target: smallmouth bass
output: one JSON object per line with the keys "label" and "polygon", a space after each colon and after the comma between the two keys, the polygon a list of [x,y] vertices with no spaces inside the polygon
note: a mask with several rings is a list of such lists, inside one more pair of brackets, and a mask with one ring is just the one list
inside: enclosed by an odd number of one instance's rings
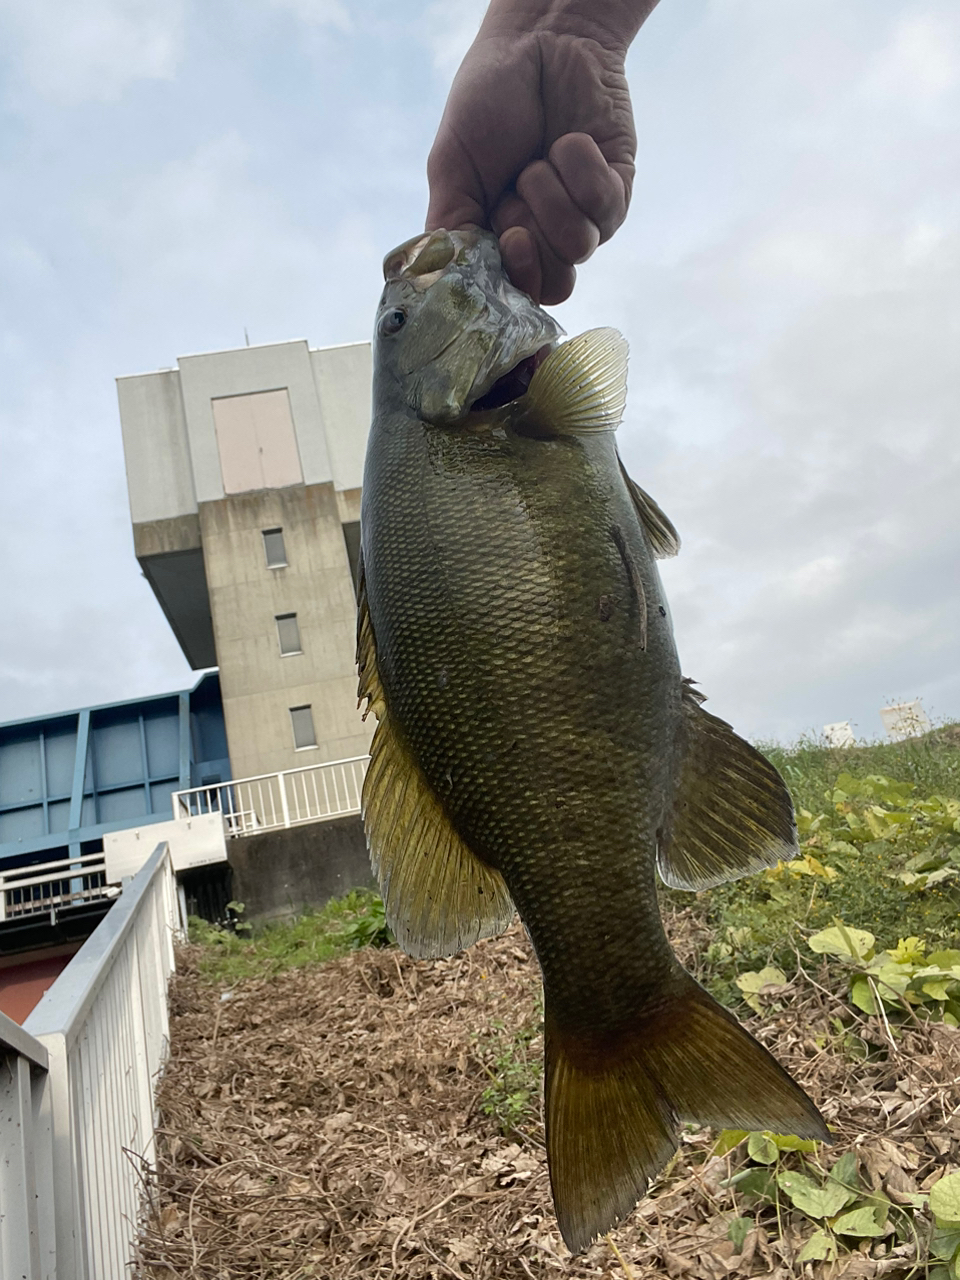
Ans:
{"label": "smallmouth bass", "polygon": [[683,1122],[784,1132],[830,1141],[826,1126],[811,1100],[764,1049],[680,967],[662,928],[654,879],[696,890],[776,864],[797,852],[792,802],[774,766],[701,706],[703,699],[682,676],[655,560],[679,550],[677,534],[656,503],[626,475],[614,443],[626,396],[626,342],[612,329],[592,331],[561,344],[558,325],[506,280],[492,234],[437,231],[404,244],[387,258],[375,340],[374,409],[363,484],[358,634],[359,691],[378,721],[363,796],[364,824],[389,923],[402,947],[414,956],[445,956],[505,929],[517,909],[530,935],[542,972],[545,1006],[545,1115],[548,1162],[559,1228],[574,1253],[628,1215],[675,1150]]}

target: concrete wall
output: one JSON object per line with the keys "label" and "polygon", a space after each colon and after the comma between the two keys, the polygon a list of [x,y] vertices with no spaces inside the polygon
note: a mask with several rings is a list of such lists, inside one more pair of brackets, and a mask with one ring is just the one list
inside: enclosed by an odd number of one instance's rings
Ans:
{"label": "concrete wall", "polygon": [[103,841],[107,883],[113,884],[136,874],[161,842],[168,842],[174,868],[177,872],[226,860],[226,846],[223,815],[219,813],[197,815],[185,820],[174,819],[142,827],[134,827],[105,834]]}
{"label": "concrete wall", "polygon": [[[373,726],[363,723],[357,710],[355,653],[356,601],[334,486],[325,484],[234,495],[218,502],[200,504],[200,519],[233,777],[246,777],[367,753]],[[299,750],[295,749],[289,708],[302,705],[312,706],[318,746]],[[302,654],[280,655],[275,616],[296,612],[301,636]],[[282,527],[288,566],[272,569],[266,566],[262,530]]]}
{"label": "concrete wall", "polygon": [[117,378],[117,385],[132,523],[161,520],[197,513],[197,506],[179,372],[171,369],[149,374]]}
{"label": "concrete wall", "polygon": [[233,873],[232,896],[245,904],[244,919],[254,923],[294,916],[357,887],[375,887],[360,818],[355,816],[233,839],[228,842],[228,857]]}
{"label": "concrete wall", "polygon": [[360,487],[370,416],[372,368],[371,346],[367,341],[313,350],[302,340],[180,357],[177,368],[118,378],[117,383],[132,519],[135,524],[195,513],[199,502],[220,500],[225,495],[212,405],[215,400],[286,390],[305,484],[332,482],[339,491]]}
{"label": "concrete wall", "polygon": [[339,491],[360,488],[362,481],[367,437],[371,420],[372,355],[370,342],[364,342],[312,350],[310,355],[321,408],[322,418],[335,488]]}

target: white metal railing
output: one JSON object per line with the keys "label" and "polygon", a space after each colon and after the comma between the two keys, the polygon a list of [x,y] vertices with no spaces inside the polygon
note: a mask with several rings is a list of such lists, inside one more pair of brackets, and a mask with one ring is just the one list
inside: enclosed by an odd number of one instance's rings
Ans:
{"label": "white metal railing", "polygon": [[4,1014],[0,1013],[0,1214],[0,1276],[36,1280],[53,1274],[42,1245],[55,1239],[52,1205],[52,1148],[49,1121],[49,1060],[45,1047]]}
{"label": "white metal railing", "polygon": [[[42,1077],[31,1108],[32,1122],[13,1178],[20,1178],[34,1204],[35,1236],[23,1234],[26,1218],[4,1212],[0,1224],[1,1273],[36,1280],[125,1280],[134,1256],[143,1179],[137,1161],[152,1159],[155,1135],[154,1086],[168,1047],[167,985],[174,965],[173,936],[178,925],[176,886],[168,847],[161,843],[39,1003],[22,1028],[23,1044],[14,1043],[18,1088],[16,1104],[22,1117],[28,1102],[24,1074]],[[46,1055],[46,1068],[33,1048],[38,1043]],[[8,1256],[17,1266],[7,1271]]]}
{"label": "white metal railing", "polygon": [[228,836],[239,836],[261,831],[320,821],[360,812],[360,800],[363,781],[369,761],[369,755],[323,763],[285,771],[174,792],[172,797],[174,818],[185,819],[202,814],[220,812],[223,816],[225,831]]}
{"label": "white metal railing", "polygon": [[14,868],[0,869],[0,920],[55,910],[82,902],[113,896],[119,890],[106,884],[104,855],[103,851],[75,857],[58,858],[53,861]]}

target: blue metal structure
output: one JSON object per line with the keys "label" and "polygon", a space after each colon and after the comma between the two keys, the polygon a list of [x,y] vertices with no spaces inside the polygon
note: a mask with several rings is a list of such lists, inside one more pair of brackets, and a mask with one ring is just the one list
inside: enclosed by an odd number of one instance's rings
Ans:
{"label": "blue metal structure", "polygon": [[100,851],[104,833],[172,818],[171,794],[175,790],[231,778],[218,673],[205,674],[191,690],[0,724],[0,869],[19,867]]}

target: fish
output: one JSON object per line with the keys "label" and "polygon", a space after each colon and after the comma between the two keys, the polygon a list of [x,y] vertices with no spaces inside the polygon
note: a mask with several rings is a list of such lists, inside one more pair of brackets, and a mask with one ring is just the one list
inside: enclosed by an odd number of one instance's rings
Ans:
{"label": "fish", "polygon": [[564,341],[558,323],[507,280],[494,235],[480,230],[440,231],[413,238],[386,257],[374,347],[373,408],[362,493],[357,646],[360,702],[377,720],[362,797],[363,823],[388,922],[400,946],[413,957],[444,957],[502,932],[519,912],[540,966],[544,996],[544,1110],[548,1169],[559,1229],[570,1252],[578,1253],[629,1215],[676,1150],[684,1123],[785,1133],[829,1142],[827,1126],[812,1100],[761,1045],[681,967],[665,935],[655,881],[697,891],[786,861],[797,852],[793,802],[774,765],[703,707],[704,697],[681,672],[656,560],[677,554],[680,538],[658,504],[626,474],[614,437],[626,403],[627,343],[616,330],[600,327]]}

